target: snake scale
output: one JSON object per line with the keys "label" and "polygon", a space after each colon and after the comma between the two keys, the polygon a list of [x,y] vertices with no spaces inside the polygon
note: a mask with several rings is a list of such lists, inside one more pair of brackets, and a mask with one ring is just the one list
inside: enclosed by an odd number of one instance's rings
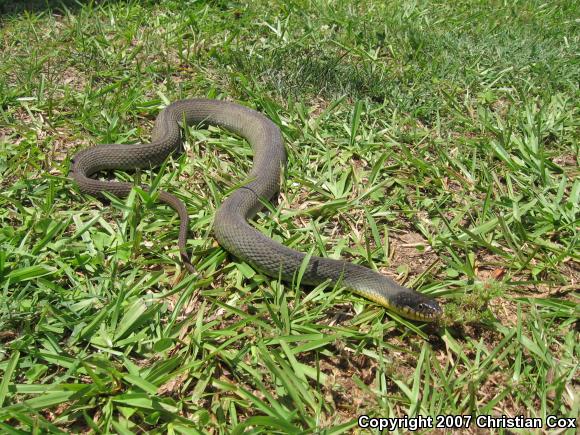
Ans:
{"label": "snake scale", "polygon": [[[245,261],[258,270],[270,276],[288,281],[294,280],[306,256],[265,236],[248,223],[263,206],[264,201],[268,201],[278,193],[282,171],[286,163],[286,154],[280,129],[270,119],[258,112],[237,104],[223,101],[202,99],[187,99],[174,102],[161,111],[156,120],[151,143],[132,145],[114,144],[98,145],[79,152],[72,158],[72,176],[82,192],[102,198],[104,191],[120,197],[126,197],[133,187],[133,183],[101,180],[94,177],[99,171],[126,170],[159,166],[170,154],[180,152],[182,148],[181,122],[190,125],[216,125],[244,138],[250,143],[253,149],[253,166],[248,176],[249,182],[236,190],[225,199],[216,213],[214,223],[214,234],[219,244],[233,255]],[[315,285],[326,282],[345,287],[410,319],[426,321],[437,320],[442,310],[436,301],[422,294],[402,286],[382,275],[365,267],[345,261],[311,256],[305,269],[301,282],[308,285]],[[179,198],[160,190],[158,199],[175,209],[180,219],[178,244],[182,260],[189,271],[193,270],[186,248],[189,217],[185,206]]]}

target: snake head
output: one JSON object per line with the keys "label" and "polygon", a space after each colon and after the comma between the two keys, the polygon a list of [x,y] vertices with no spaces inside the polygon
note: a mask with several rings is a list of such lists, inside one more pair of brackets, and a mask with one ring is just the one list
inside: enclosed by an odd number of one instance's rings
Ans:
{"label": "snake head", "polygon": [[401,288],[406,291],[402,291],[392,297],[390,303],[390,308],[407,318],[420,321],[429,322],[437,321],[442,314],[443,311],[437,301],[413,290]]}
{"label": "snake head", "polygon": [[442,310],[440,306],[435,299],[425,298],[425,300],[420,302],[416,305],[415,310],[420,313],[420,317],[425,321],[434,321],[438,319],[442,314]]}

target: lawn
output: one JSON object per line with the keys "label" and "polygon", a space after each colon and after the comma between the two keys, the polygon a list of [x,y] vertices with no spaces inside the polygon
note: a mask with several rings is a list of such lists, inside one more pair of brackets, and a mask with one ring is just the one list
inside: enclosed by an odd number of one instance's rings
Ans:
{"label": "lawn", "polygon": [[[0,432],[191,433],[358,433],[357,417],[475,415],[578,418],[580,406],[579,266],[580,7],[576,1],[324,1],[48,1],[0,1]],[[153,185],[183,198],[191,218],[189,248],[195,252],[197,275],[185,272],[177,251],[177,215],[143,190],[105,203],[81,193],[68,176],[72,155],[94,144],[148,142],[155,116],[170,102],[189,97],[205,97],[239,102],[265,114],[282,128],[289,160],[279,199],[253,223],[261,232],[297,250],[360,263],[439,300],[446,313],[438,324],[412,323],[343,288],[301,286],[268,278],[219,248],[212,235],[212,217],[224,198],[242,182],[251,165],[251,149],[244,140],[216,127],[186,129],[186,152],[153,170],[114,174],[116,178]]]}

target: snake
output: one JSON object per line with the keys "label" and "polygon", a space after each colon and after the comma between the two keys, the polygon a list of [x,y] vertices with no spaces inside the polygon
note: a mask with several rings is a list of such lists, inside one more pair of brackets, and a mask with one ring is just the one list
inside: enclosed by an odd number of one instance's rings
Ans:
{"label": "snake", "polygon": [[[213,232],[218,244],[235,257],[251,265],[254,269],[271,277],[292,283],[301,275],[300,284],[314,286],[324,283],[348,289],[408,319],[427,322],[438,321],[443,311],[436,300],[414,290],[400,285],[389,277],[361,265],[339,259],[319,257],[294,250],[262,234],[250,222],[279,191],[282,177],[286,167],[287,159],[282,133],[279,127],[263,114],[240,104],[226,101],[197,98],[176,101],[165,107],[156,118],[150,143],[134,144],[100,144],[80,151],[71,158],[71,175],[82,193],[106,200],[106,193],[122,198],[128,196],[135,184],[100,178],[99,173],[115,170],[131,171],[140,168],[148,169],[160,166],[168,157],[183,152],[183,127],[213,125],[244,138],[253,148],[253,165],[245,181],[224,199],[215,213]],[[188,272],[196,273],[186,248],[189,220],[187,209],[183,202],[173,194],[159,190],[157,199],[177,211],[180,222],[178,244],[181,259]]]}

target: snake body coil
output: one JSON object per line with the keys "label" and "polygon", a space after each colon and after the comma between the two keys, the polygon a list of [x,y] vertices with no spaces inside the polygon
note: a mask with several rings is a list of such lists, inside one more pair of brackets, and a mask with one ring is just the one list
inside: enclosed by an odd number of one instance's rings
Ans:
{"label": "snake body coil", "polygon": [[[216,214],[214,224],[215,235],[220,245],[232,254],[268,275],[290,281],[295,278],[305,258],[305,254],[291,249],[267,237],[248,224],[247,220],[252,219],[263,206],[263,201],[268,201],[278,192],[281,172],[286,162],[286,156],[280,129],[262,114],[237,104],[215,100],[191,99],[178,101],[165,108],[157,117],[151,143],[134,145],[113,144],[96,146],[80,152],[72,158],[72,176],[84,193],[101,197],[105,191],[121,197],[127,196],[133,187],[132,183],[98,180],[90,177],[99,171],[117,169],[126,170],[159,166],[171,153],[180,151],[182,142],[180,124],[183,120],[188,125],[206,124],[217,125],[243,137],[251,144],[254,154],[252,171],[247,175],[250,182],[233,192],[223,203]],[[326,281],[343,286],[397,312],[405,317],[416,320],[431,321],[439,317],[441,310],[436,301],[410,289],[401,286],[390,279],[365,267],[343,261],[311,256],[303,276],[302,284],[316,285]],[[186,249],[188,222],[187,210],[181,200],[166,192],[160,191],[159,199],[176,210],[181,218],[178,244],[182,259],[188,270],[193,271]]]}

